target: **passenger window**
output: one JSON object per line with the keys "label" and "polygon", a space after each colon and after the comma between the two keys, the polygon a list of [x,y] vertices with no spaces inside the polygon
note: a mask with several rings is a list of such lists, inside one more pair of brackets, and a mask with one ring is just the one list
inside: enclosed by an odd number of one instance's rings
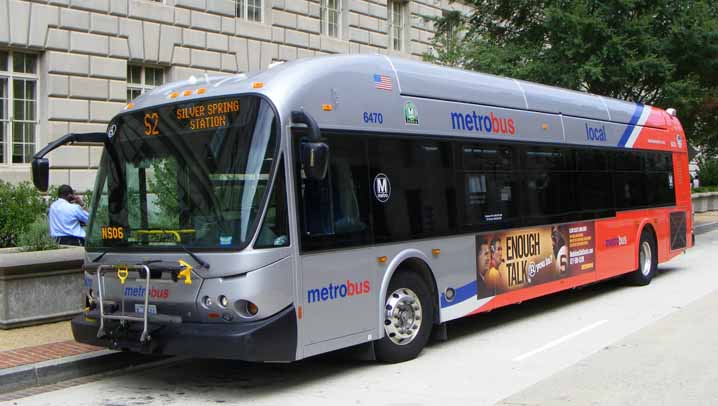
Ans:
{"label": "passenger window", "polygon": [[614,192],[616,200],[616,207],[619,209],[630,209],[646,205],[645,175],[641,172],[616,172],[614,177],[615,181],[614,186]]}
{"label": "passenger window", "polygon": [[614,205],[611,181],[611,174],[607,172],[582,172],[575,175],[574,182],[577,200],[578,201],[577,208],[580,211],[598,211],[612,209]]}
{"label": "passenger window", "polygon": [[577,150],[577,169],[580,171],[605,171],[609,170],[608,155],[606,151],[595,149],[586,149],[584,150]]}
{"label": "passenger window", "polygon": [[645,154],[645,166],[647,171],[668,171],[670,167],[672,171],[672,158],[670,153],[662,152],[651,152]]}
{"label": "passenger window", "polygon": [[509,173],[487,173],[469,172],[462,175],[464,188],[463,225],[468,227],[489,224],[503,224],[518,217],[518,190],[516,177]]}
{"label": "passenger window", "polygon": [[528,170],[574,170],[573,154],[571,150],[562,148],[535,147],[531,147],[525,150],[525,168]]}
{"label": "passenger window", "polygon": [[446,235],[454,231],[456,226],[456,191],[453,178],[453,162],[452,145],[448,142],[382,138],[370,138],[369,144],[370,170],[371,182],[382,173],[388,179],[391,189],[387,200],[383,202],[376,196],[372,196],[372,204],[375,242],[396,241],[433,236]]}
{"label": "passenger window", "polygon": [[626,151],[622,152],[618,151],[615,154],[615,169],[618,171],[641,171],[643,168],[643,156],[642,152],[638,151]]}
{"label": "passenger window", "polygon": [[277,169],[276,179],[273,186],[267,209],[259,235],[255,244],[255,248],[268,248],[285,246],[289,246],[288,206],[287,208],[284,162],[282,161]]}
{"label": "passenger window", "polygon": [[526,181],[527,188],[526,192],[527,210],[526,216],[530,217],[541,217],[574,211],[575,207],[573,195],[573,189],[571,186],[571,177],[568,173],[543,171],[526,172]]}
{"label": "passenger window", "polygon": [[330,161],[327,176],[321,181],[305,178],[297,158],[299,181],[298,189],[301,218],[302,242],[302,250],[316,250],[337,248],[365,244],[370,241],[369,216],[369,185],[364,138],[344,135],[323,133],[330,148]]}
{"label": "passenger window", "polygon": [[462,168],[465,170],[480,170],[503,171],[511,171],[513,168],[513,148],[508,146],[496,145],[464,145],[461,147],[462,161]]}

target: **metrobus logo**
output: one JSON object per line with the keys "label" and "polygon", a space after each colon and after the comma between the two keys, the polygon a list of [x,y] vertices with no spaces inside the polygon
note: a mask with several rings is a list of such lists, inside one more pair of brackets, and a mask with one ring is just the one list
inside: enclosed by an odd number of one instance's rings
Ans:
{"label": "metrobus logo", "polygon": [[[124,287],[124,296],[129,297],[145,297],[146,288],[144,287]],[[169,289],[159,289],[152,287],[150,290],[150,297],[157,299],[166,299],[170,297]]]}
{"label": "metrobus logo", "polygon": [[355,282],[348,280],[344,283],[340,284],[335,284],[331,283],[326,287],[311,289],[307,290],[307,302],[310,303],[327,301],[366,294],[370,293],[370,281],[366,280]]}
{"label": "metrobus logo", "polygon": [[498,116],[491,112],[487,115],[476,114],[476,111],[464,114],[457,112],[451,112],[452,129],[457,130],[465,130],[478,132],[508,135],[514,135],[516,131],[515,122],[513,118],[505,118]]}

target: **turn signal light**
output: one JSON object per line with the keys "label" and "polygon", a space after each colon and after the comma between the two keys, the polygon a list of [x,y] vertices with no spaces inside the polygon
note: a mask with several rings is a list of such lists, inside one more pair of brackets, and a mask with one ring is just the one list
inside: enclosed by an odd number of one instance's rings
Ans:
{"label": "turn signal light", "polygon": [[263,82],[253,82],[252,84],[252,88],[257,89],[263,88],[264,85]]}
{"label": "turn signal light", "polygon": [[388,259],[387,256],[381,256],[377,258],[377,261],[380,263],[386,263]]}
{"label": "turn signal light", "polygon": [[258,309],[257,305],[251,302],[248,302],[247,305],[247,310],[249,314],[253,316],[257,314],[258,313]]}
{"label": "turn signal light", "polygon": [[331,111],[333,110],[333,106],[330,104],[323,104],[322,107],[323,111]]}
{"label": "turn signal light", "polygon": [[239,314],[243,317],[247,318],[251,318],[257,314],[259,310],[257,305],[250,301],[246,300],[240,300],[235,303],[235,308]]}

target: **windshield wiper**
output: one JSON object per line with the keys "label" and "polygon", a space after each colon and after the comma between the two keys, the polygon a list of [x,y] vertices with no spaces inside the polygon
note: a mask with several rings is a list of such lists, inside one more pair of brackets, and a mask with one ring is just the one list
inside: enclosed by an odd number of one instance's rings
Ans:
{"label": "windshield wiper", "polygon": [[106,250],[101,253],[101,254],[94,258],[91,262],[94,263],[98,261],[105,256],[108,252],[108,250]]}
{"label": "windshield wiper", "polygon": [[[206,269],[210,270],[210,264],[202,259],[196,254],[190,250],[184,245],[180,244],[179,247],[188,254],[199,264]],[[106,250],[99,255],[90,261],[93,263],[97,262],[110,251]]]}
{"label": "windshield wiper", "polygon": [[210,269],[210,264],[205,261],[202,259],[196,254],[189,249],[183,244],[182,244],[177,245],[181,248],[188,254],[199,264],[203,267],[208,270]]}

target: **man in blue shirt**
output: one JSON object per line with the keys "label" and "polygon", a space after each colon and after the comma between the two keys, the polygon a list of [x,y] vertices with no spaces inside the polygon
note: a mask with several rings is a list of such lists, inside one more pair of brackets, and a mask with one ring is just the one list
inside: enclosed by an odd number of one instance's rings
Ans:
{"label": "man in blue shirt", "polygon": [[82,227],[88,222],[88,213],[84,209],[84,203],[81,197],[75,194],[72,188],[68,185],[61,185],[58,190],[59,199],[50,206],[49,215],[50,236],[60,244],[67,245],[76,245],[83,246],[86,234]]}

